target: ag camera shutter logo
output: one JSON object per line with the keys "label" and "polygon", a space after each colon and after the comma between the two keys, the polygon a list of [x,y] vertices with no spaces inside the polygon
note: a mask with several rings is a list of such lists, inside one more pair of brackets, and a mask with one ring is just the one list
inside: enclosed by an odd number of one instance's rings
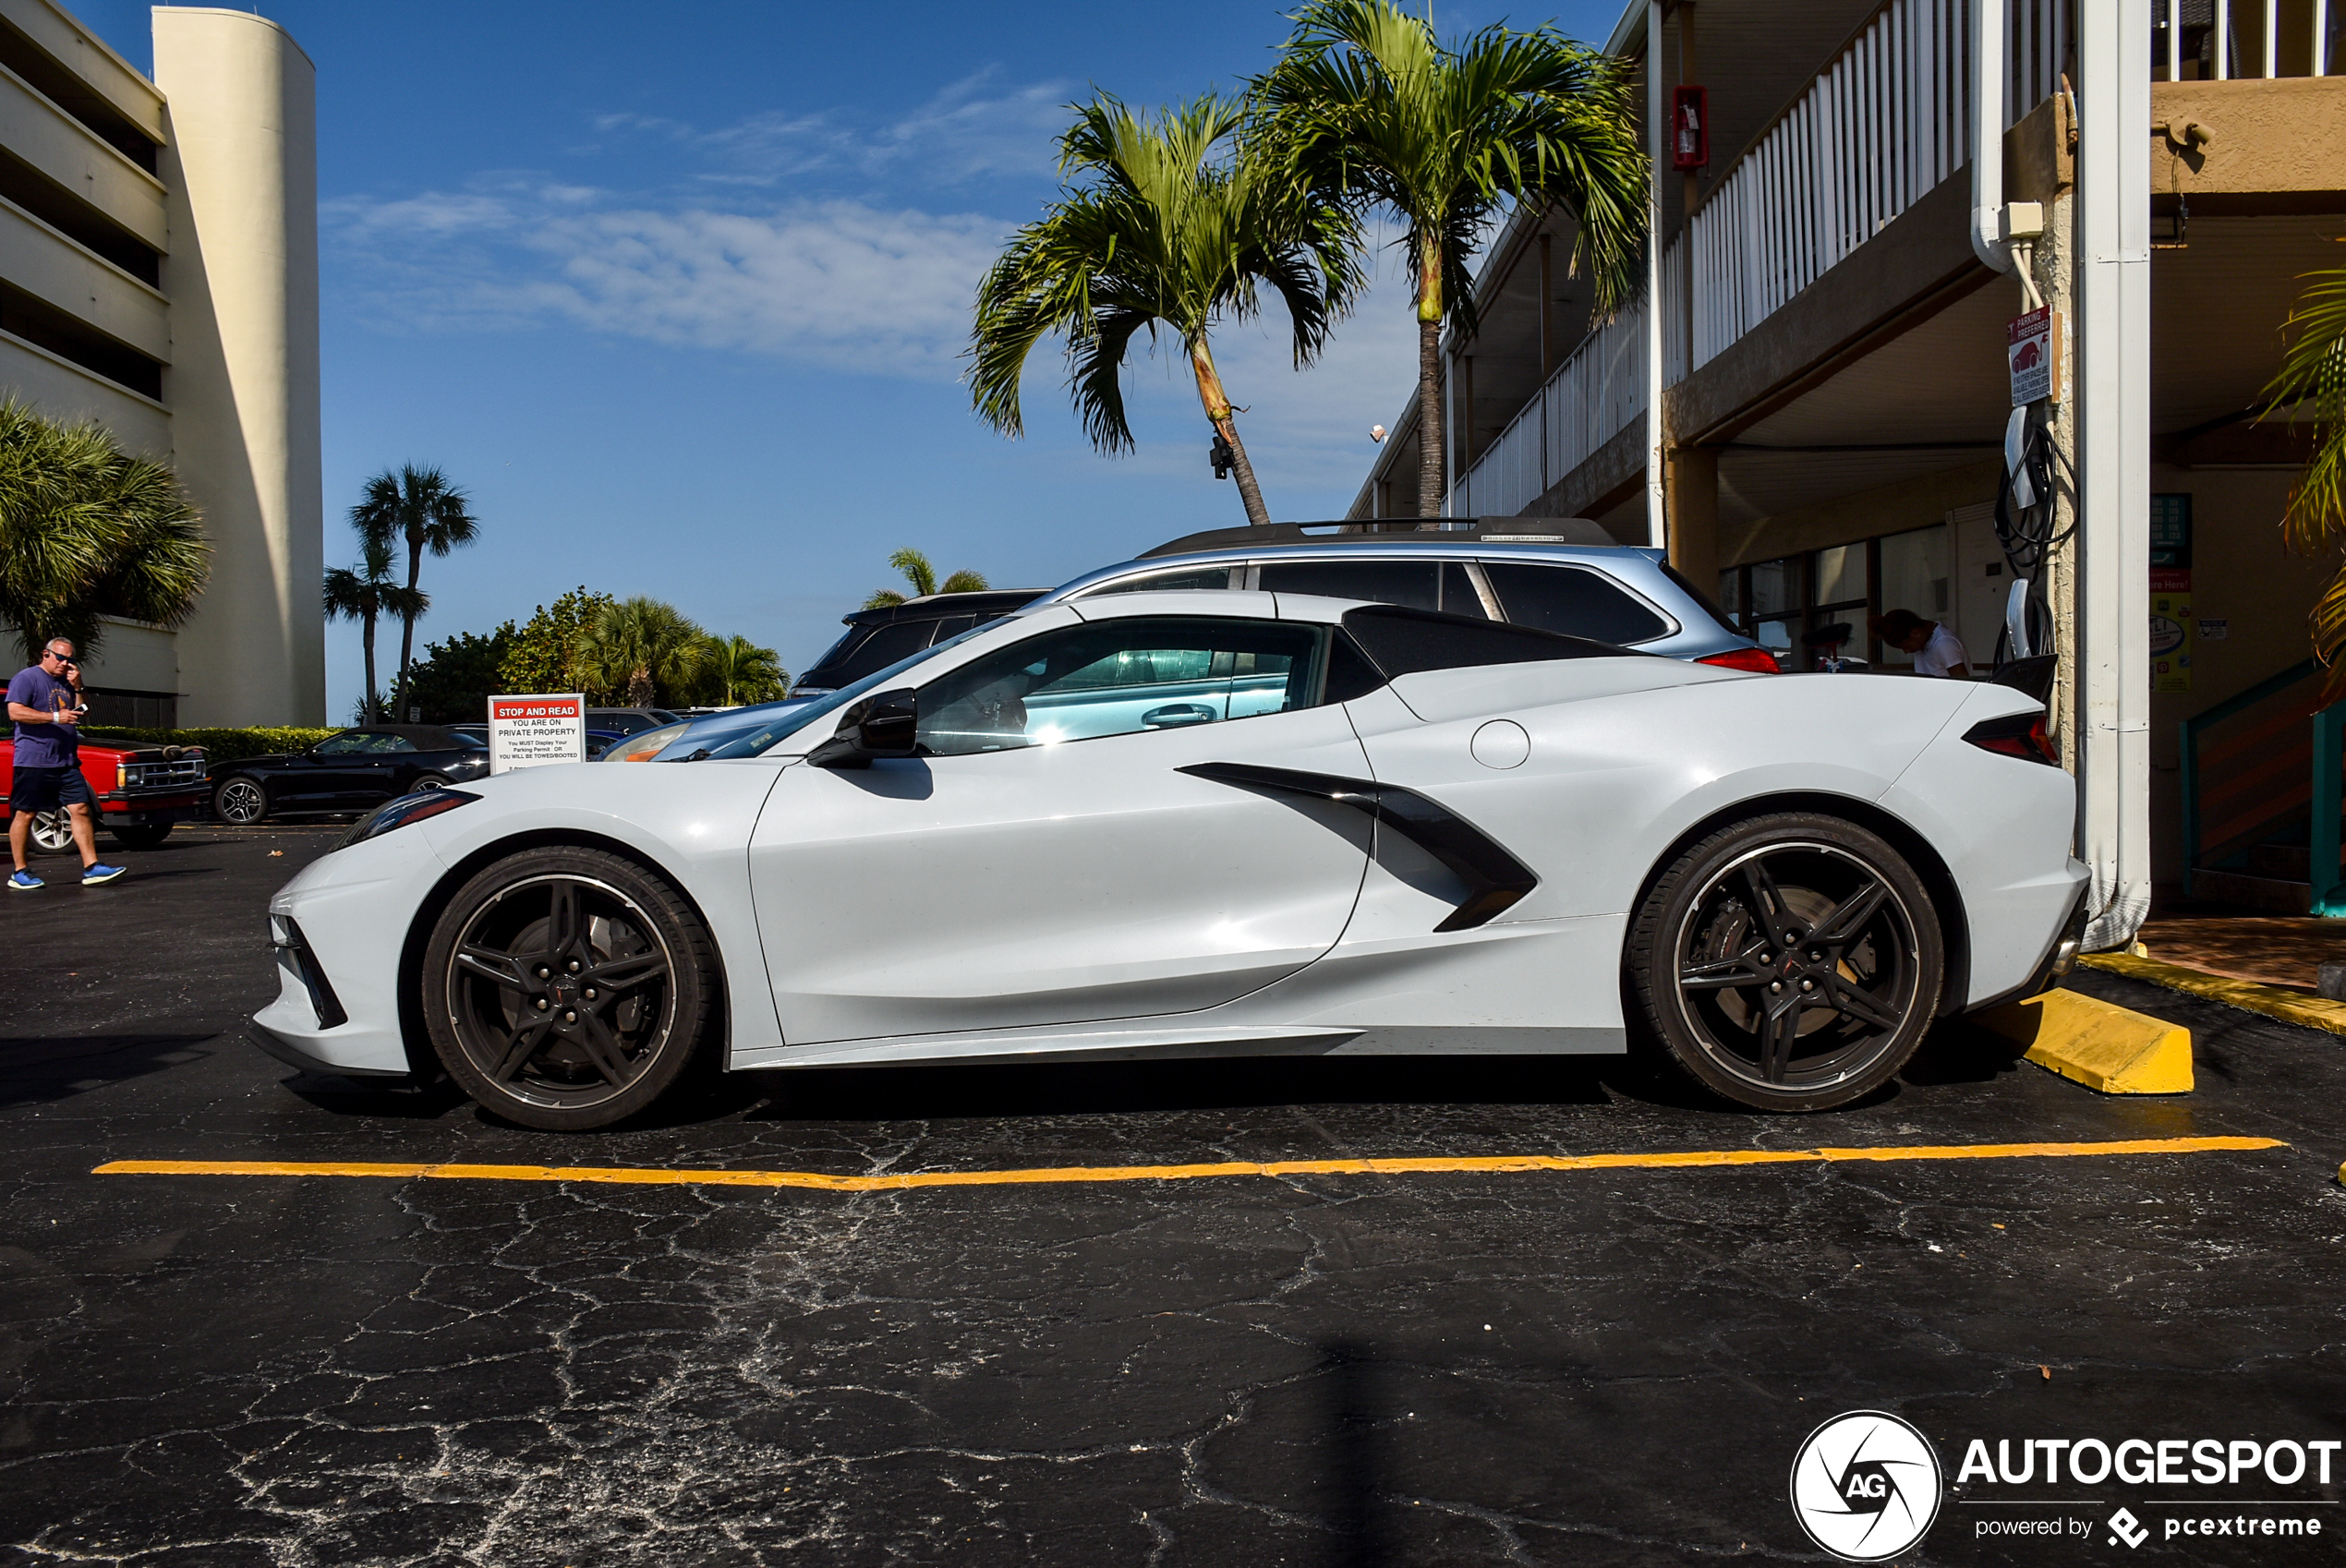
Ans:
{"label": "ag camera shutter logo", "polygon": [[1791,1469],[1790,1498],[1795,1516],[1813,1542],[1830,1554],[1848,1562],[1880,1562],[1905,1551],[1922,1538],[1934,1522],[1943,1492],[1942,1474],[1935,1451],[1918,1429],[1897,1417],[1873,1410],[1843,1414],[1822,1424],[1803,1442]]}

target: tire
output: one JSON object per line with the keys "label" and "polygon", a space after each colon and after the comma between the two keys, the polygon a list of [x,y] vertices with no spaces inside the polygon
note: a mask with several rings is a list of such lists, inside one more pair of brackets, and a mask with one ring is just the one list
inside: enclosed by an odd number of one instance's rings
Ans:
{"label": "tire", "polygon": [[151,850],[162,846],[172,830],[172,824],[165,823],[161,825],[129,825],[111,826],[107,829],[117,842],[127,848],[140,850]]}
{"label": "tire", "polygon": [[405,792],[410,794],[450,787],[452,781],[443,776],[434,773],[428,773],[419,776],[410,783]]}
{"label": "tire", "polygon": [[35,813],[29,837],[30,849],[38,853],[55,854],[74,851],[76,847],[69,807],[61,807],[54,811]]}
{"label": "tire", "polygon": [[267,789],[258,780],[247,776],[231,776],[215,787],[212,796],[212,807],[215,819],[231,826],[256,826],[267,820],[272,804]]}
{"label": "tire", "polygon": [[623,857],[598,850],[550,846],[513,854],[473,876],[438,914],[421,967],[421,1001],[434,1051],[458,1085],[487,1111],[528,1128],[557,1131],[585,1130],[615,1124],[645,1109],[678,1080],[702,1043],[720,987],[714,945],[699,918],[669,883]]}
{"label": "tire", "polygon": [[1818,814],[1777,814],[1730,826],[1691,846],[1663,871],[1634,919],[1625,965],[1630,996],[1663,1054],[1680,1072],[1713,1094],[1746,1106],[1778,1112],[1826,1111],[1856,1102],[1884,1084],[1905,1065],[1933,1021],[1944,980],[1944,940],[1928,890],[1906,861],[1881,837],[1847,821]]}

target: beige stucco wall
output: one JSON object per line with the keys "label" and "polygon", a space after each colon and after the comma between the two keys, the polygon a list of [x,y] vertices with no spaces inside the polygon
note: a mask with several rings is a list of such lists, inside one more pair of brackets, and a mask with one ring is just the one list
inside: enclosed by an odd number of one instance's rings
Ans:
{"label": "beige stucco wall", "polygon": [[203,510],[215,549],[213,580],[179,639],[183,724],[322,724],[325,717],[317,273],[314,66],[283,27],[248,12],[171,6],[153,11],[156,81],[169,99],[162,177],[170,194],[172,246],[163,274],[173,314],[174,362],[165,378],[177,470]]}

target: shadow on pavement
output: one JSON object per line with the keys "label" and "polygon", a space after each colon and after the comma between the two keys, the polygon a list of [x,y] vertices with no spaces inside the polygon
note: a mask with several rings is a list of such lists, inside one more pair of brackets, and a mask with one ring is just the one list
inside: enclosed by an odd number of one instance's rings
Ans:
{"label": "shadow on pavement", "polygon": [[80,1037],[0,1040],[0,1106],[54,1102],[126,1080],[146,1076],[211,1055],[223,1036],[219,1031],[161,1033],[129,1033]]}

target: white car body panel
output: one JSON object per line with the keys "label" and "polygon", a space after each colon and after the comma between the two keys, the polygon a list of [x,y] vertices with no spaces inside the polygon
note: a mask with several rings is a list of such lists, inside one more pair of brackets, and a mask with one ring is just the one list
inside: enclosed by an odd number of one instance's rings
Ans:
{"label": "white car body panel", "polygon": [[[1261,988],[1324,955],[1341,935],[1360,891],[1367,848],[1366,823],[1336,806],[1318,807],[1321,826],[1298,822],[1312,807],[1264,798],[1174,771],[1185,763],[1239,759],[1359,776],[1366,760],[1342,709],[1325,706],[1233,722],[973,755],[881,760],[864,771],[793,766],[782,777],[750,843],[751,879],[760,908],[768,968],[786,1039],[805,1043],[992,1027],[1033,1027],[1198,1010]],[[982,920],[960,898],[933,891],[932,872],[947,886],[984,890]],[[878,888],[905,889],[907,898],[872,899]]]}
{"label": "white car body panel", "polygon": [[[552,838],[609,844],[661,871],[702,912],[723,966],[730,1066],[1238,1052],[1619,1051],[1625,1047],[1619,978],[1630,912],[1671,848],[1706,821],[1763,796],[1837,799],[1888,814],[1933,849],[1960,893],[1965,1004],[1998,997],[2026,979],[2050,949],[2085,875],[2067,852],[2075,801],[2069,776],[1963,742],[1971,724],[2036,706],[2001,687],[1875,676],[1751,676],[1646,655],[1406,673],[1349,703],[981,754],[879,760],[865,770],[828,770],[800,760],[840,722],[827,712],[758,757],[690,764],[541,767],[468,786],[481,800],[322,857],[278,893],[350,1017],[325,1029],[290,963],[281,996],[255,1019],[296,1057],[340,1072],[404,1072],[429,1048],[402,1039],[400,957],[458,874],[514,842]],[[1536,887],[1484,924],[1437,933],[1468,892],[1458,876],[1409,838],[1352,806],[1176,771],[1211,762],[1408,789],[1461,818],[1537,874]],[[1079,623],[1136,615],[1338,621],[1347,602],[1227,591],[1106,596],[1011,616],[912,667],[897,683],[918,687],[1018,640]]]}

